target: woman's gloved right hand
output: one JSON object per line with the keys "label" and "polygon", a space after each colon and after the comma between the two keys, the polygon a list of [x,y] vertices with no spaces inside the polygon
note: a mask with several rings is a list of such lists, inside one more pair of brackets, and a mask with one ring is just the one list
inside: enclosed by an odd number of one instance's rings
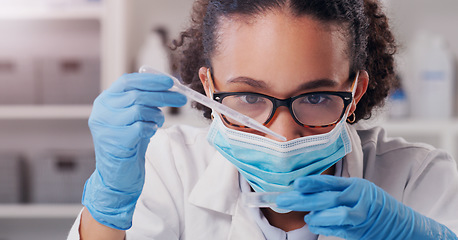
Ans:
{"label": "woman's gloved right hand", "polygon": [[105,225],[116,229],[125,230],[131,227],[134,209],[143,187],[145,171],[145,152],[151,138],[164,121],[164,116],[159,108],[164,106],[179,107],[186,103],[186,97],[180,93],[169,91],[173,84],[173,80],[166,76],[147,73],[124,74],[113,85],[98,96],[94,102],[93,109],[89,121],[89,125],[93,139],[96,159],[96,169],[86,183],[83,192],[82,203],[88,210],[94,219]]}

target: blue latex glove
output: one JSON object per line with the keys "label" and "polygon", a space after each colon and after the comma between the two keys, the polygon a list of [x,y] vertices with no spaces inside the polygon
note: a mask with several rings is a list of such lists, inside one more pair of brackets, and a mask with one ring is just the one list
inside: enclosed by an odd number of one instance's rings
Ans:
{"label": "blue latex glove", "polygon": [[425,217],[399,202],[374,184],[364,179],[356,178],[345,178],[323,175],[316,175],[297,179],[294,183],[294,191],[279,195],[276,200],[278,207],[295,211],[311,211],[304,219],[313,233],[329,236],[334,236],[346,239],[367,239],[374,240],[381,239],[386,240],[395,239],[430,240],[447,239],[457,239],[456,235],[446,227],[429,218]]}
{"label": "blue latex glove", "polygon": [[145,171],[145,152],[151,138],[164,121],[164,116],[158,107],[169,106],[178,107],[186,104],[186,97],[179,93],[167,90],[173,86],[173,81],[169,77],[145,73],[125,74],[108,89],[98,96],[94,102],[93,109],[89,121],[89,125],[94,143],[96,159],[96,170],[86,182],[82,198],[82,202],[89,211],[94,219],[105,225],[116,229],[125,230],[131,227],[132,217],[137,200],[143,188]]}

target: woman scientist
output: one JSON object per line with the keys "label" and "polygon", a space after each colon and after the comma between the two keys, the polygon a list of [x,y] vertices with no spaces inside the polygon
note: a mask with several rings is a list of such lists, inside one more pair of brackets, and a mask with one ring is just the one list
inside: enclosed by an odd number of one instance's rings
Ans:
{"label": "woman scientist", "polygon": [[[197,0],[194,7],[193,24],[182,36],[183,55],[181,77],[194,88],[211,98],[257,120],[288,139],[284,142],[246,127],[227,116],[203,108],[204,115],[214,120],[209,128],[201,129],[179,126],[157,131],[165,121],[158,107],[183,105],[186,101],[183,95],[169,90],[173,81],[165,76],[142,73],[124,75],[96,99],[89,124],[94,140],[96,156],[96,169],[85,185],[82,202],[85,207],[72,228],[69,239],[250,239],[391,239],[457,239],[453,231],[458,232],[458,176],[456,163],[449,155],[425,145],[411,144],[399,139],[388,139],[381,128],[363,129],[352,124],[370,116],[372,109],[383,102],[394,82],[393,55],[396,47],[385,16],[375,0]],[[270,208],[249,208],[241,201],[243,193],[252,192],[284,192],[276,198],[276,205]]]}

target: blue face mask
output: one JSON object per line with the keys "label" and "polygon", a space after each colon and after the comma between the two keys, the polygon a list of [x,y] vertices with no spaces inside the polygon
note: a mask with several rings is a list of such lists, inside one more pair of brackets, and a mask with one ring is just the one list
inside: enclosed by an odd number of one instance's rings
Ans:
{"label": "blue face mask", "polygon": [[228,128],[223,123],[219,115],[214,114],[214,119],[207,137],[207,140],[228,160],[234,165],[255,191],[260,192],[284,192],[293,190],[293,183],[295,179],[305,176],[320,174],[333,165],[351,151],[351,144],[349,135],[346,126],[345,117],[328,133],[303,137],[285,142],[280,142],[258,135]]}

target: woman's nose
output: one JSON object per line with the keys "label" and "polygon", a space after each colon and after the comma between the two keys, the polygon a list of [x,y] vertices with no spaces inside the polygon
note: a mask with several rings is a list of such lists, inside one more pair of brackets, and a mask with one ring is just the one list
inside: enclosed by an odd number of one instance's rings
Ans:
{"label": "woman's nose", "polygon": [[[296,123],[288,109],[288,108],[282,106],[277,109],[275,114],[273,118],[267,126],[273,131],[285,137],[287,141],[302,137],[307,135],[307,129],[303,127]],[[272,136],[265,136],[267,137],[278,141],[279,140]]]}

